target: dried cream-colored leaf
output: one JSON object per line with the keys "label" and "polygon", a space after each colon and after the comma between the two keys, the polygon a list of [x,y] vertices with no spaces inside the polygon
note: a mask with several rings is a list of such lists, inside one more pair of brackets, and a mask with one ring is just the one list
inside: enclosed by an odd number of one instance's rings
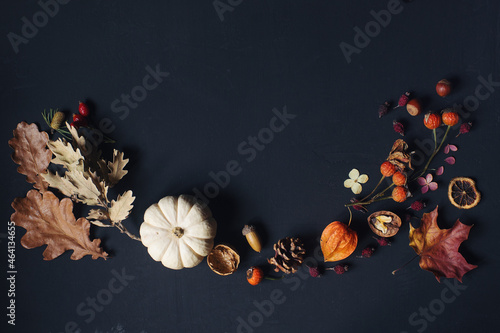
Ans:
{"label": "dried cream-colored leaf", "polygon": [[83,217],[76,220],[72,212],[73,204],[69,198],[65,198],[60,201],[52,192],[46,191],[42,194],[35,190],[30,190],[25,198],[16,198],[12,204],[15,211],[10,218],[15,224],[27,230],[26,234],[21,239],[21,245],[28,249],[46,245],[43,255],[45,260],[51,260],[59,256],[66,251],[73,250],[71,259],[77,260],[87,255],[91,255],[94,260],[101,257],[106,259],[108,255],[100,246],[100,240],[96,239],[92,241],[89,238],[90,223]]}
{"label": "dried cream-colored leaf", "polygon": [[99,221],[95,220],[90,220],[89,222],[100,227],[113,227],[113,225],[103,223]]}
{"label": "dried cream-colored leaf", "polygon": [[133,207],[132,203],[134,202],[135,198],[133,195],[132,191],[129,190],[122,195],[119,195],[116,201],[114,200],[111,201],[111,205],[108,211],[111,222],[118,222],[126,219],[129,215],[130,211]]}
{"label": "dried cream-colored leaf", "polygon": [[44,179],[49,183],[51,187],[57,188],[63,194],[87,205],[100,205],[100,197],[101,193],[93,182],[91,178],[86,178],[83,173],[75,170],[70,170],[65,173],[64,178],[57,174],[48,173],[43,175]]}
{"label": "dried cream-colored leaf", "polygon": [[87,217],[87,219],[105,220],[109,219],[107,212],[101,209],[91,209]]}
{"label": "dried cream-colored leaf", "polygon": [[49,183],[49,186],[57,189],[64,195],[68,197],[74,197],[78,190],[68,179],[64,177],[59,175],[57,172],[54,174],[50,172],[47,173],[42,175],[45,180]]}
{"label": "dried cream-colored leaf", "polygon": [[74,149],[72,145],[68,142],[64,140],[59,139],[56,141],[49,141],[47,145],[54,155],[54,157],[51,162],[55,164],[61,165],[68,170],[76,170],[83,171],[84,167],[83,162],[84,159],[78,148]]}
{"label": "dried cream-colored leaf", "polygon": [[108,162],[108,167],[110,171],[108,175],[109,183],[110,186],[114,186],[119,180],[125,176],[129,172],[124,169],[130,159],[123,159],[124,154],[115,149],[113,153],[113,162]]}
{"label": "dried cream-colored leaf", "polygon": [[66,126],[72,135],[73,141],[77,148],[79,148],[81,152],[82,152],[84,156],[88,156],[90,152],[90,147],[88,146],[86,141],[84,137],[79,135],[77,129],[66,122]]}
{"label": "dried cream-colored leaf", "polygon": [[8,143],[10,147],[14,149],[14,153],[12,155],[12,159],[15,163],[20,165],[17,169],[18,172],[27,176],[26,179],[29,183],[34,183],[34,187],[43,192],[47,189],[47,185],[40,176],[41,174],[45,173],[48,166],[49,166],[52,155],[51,151],[45,147],[49,140],[47,132],[40,132],[36,124],[28,124],[25,122],[21,122],[13,132],[14,136]]}

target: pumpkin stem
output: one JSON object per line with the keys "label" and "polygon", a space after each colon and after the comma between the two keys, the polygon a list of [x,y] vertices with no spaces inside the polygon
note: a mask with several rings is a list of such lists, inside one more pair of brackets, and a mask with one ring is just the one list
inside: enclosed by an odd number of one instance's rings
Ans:
{"label": "pumpkin stem", "polygon": [[183,236],[184,232],[184,230],[183,229],[179,227],[175,227],[173,231],[173,233],[176,237],[181,238]]}

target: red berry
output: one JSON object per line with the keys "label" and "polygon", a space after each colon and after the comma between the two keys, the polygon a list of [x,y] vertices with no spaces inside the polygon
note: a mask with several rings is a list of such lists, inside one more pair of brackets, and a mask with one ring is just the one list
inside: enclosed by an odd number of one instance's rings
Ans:
{"label": "red berry", "polygon": [[86,119],[83,115],[79,114],[73,114],[73,122],[77,122],[86,120]]}
{"label": "red berry", "polygon": [[453,126],[457,124],[459,120],[459,117],[457,112],[456,112],[452,109],[444,109],[442,115],[442,121],[445,125],[449,126]]}
{"label": "red berry", "polygon": [[78,128],[83,127],[87,127],[88,125],[87,119],[85,117],[83,120],[75,121],[73,121],[70,125],[78,129]]}
{"label": "red berry", "polygon": [[391,162],[387,161],[386,161],[381,164],[380,169],[381,174],[385,177],[389,177],[393,175],[396,171],[396,169],[394,165]]}
{"label": "red berry", "polygon": [[399,122],[395,120],[393,122],[393,128],[395,132],[403,136],[404,136],[404,126]]}
{"label": "red berry", "polygon": [[440,118],[437,114],[431,113],[427,113],[424,118],[424,125],[429,129],[433,130],[437,128],[441,125],[441,116]]}
{"label": "red berry", "polygon": [[85,117],[89,116],[89,111],[88,107],[85,103],[81,102],[79,102],[79,106],[78,109],[80,114]]}
{"label": "red berry", "polygon": [[443,97],[448,95],[451,91],[451,84],[448,80],[444,79],[443,79],[439,81],[436,86],[436,91],[439,96]]}

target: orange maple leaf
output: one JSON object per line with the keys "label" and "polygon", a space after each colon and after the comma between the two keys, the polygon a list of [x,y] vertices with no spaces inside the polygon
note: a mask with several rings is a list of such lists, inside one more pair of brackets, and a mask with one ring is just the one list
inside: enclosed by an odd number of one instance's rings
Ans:
{"label": "orange maple leaf", "polygon": [[433,273],[440,283],[440,277],[455,278],[462,283],[462,276],[478,266],[469,264],[465,259],[458,251],[462,242],[467,239],[472,226],[468,226],[457,220],[452,228],[448,229],[440,229],[437,224],[438,210],[437,206],[432,212],[423,214],[420,227],[415,229],[410,223],[410,231],[409,235],[410,241],[410,245],[420,257],[419,265],[422,269],[427,270]]}

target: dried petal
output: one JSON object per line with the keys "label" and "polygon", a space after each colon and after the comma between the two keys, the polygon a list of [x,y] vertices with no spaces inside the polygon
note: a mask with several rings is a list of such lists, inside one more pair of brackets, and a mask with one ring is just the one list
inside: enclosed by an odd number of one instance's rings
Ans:
{"label": "dried petal", "polygon": [[443,174],[444,172],[444,166],[440,166],[436,171],[436,175],[439,176]]}
{"label": "dried petal", "polygon": [[438,187],[438,184],[435,182],[430,182],[428,186],[431,191],[435,191]]}
{"label": "dried petal", "polygon": [[458,150],[457,146],[450,144],[448,144],[444,149],[444,153],[447,154],[451,151],[456,151]]}
{"label": "dried petal", "polygon": [[362,187],[359,183],[355,182],[352,186],[351,189],[354,194],[358,194],[362,192]]}
{"label": "dried petal", "polygon": [[430,173],[426,175],[426,182],[428,185],[431,181],[432,183],[433,178],[432,173],[431,175]]}
{"label": "dried petal", "polygon": [[421,177],[420,177],[416,179],[418,180],[417,181],[419,185],[423,186],[427,184],[427,182],[425,178]]}
{"label": "dried petal", "polygon": [[451,165],[455,164],[456,161],[454,157],[452,156],[451,156],[447,158],[446,157],[445,162],[446,162]]}
{"label": "dried petal", "polygon": [[354,180],[356,180],[359,176],[360,174],[358,170],[356,169],[352,169],[349,173],[349,177]]}
{"label": "dried petal", "polygon": [[344,181],[344,187],[349,188],[351,188],[355,183],[356,182],[352,179],[348,179]]}
{"label": "dried petal", "polygon": [[424,194],[428,192],[429,188],[429,187],[428,185],[424,185],[421,189],[422,194]]}
{"label": "dried petal", "polygon": [[366,174],[363,174],[359,176],[357,180],[358,183],[362,183],[363,184],[367,182],[369,178],[368,177]]}

